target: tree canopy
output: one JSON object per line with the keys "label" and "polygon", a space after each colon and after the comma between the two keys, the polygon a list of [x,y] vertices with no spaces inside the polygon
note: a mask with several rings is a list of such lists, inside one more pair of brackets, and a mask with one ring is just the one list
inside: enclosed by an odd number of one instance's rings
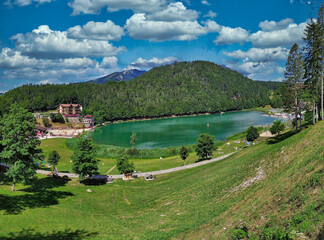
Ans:
{"label": "tree canopy", "polygon": [[2,150],[0,153],[0,157],[1,161],[11,165],[6,175],[13,181],[13,191],[17,182],[27,183],[36,176],[35,170],[37,169],[37,162],[43,159],[42,150],[38,148],[41,142],[36,137],[36,120],[33,115],[26,110],[20,107],[16,104],[13,104],[10,109],[8,114],[5,114],[0,120],[0,143]]}
{"label": "tree canopy", "polygon": [[79,134],[79,138],[77,143],[77,147],[72,157],[73,163],[73,169],[75,173],[79,174],[79,180],[83,180],[85,176],[89,176],[90,177],[95,174],[98,170],[98,161],[96,158],[96,153],[94,145],[93,140],[86,135],[86,133]]}
{"label": "tree canopy", "polygon": [[258,130],[253,126],[250,126],[247,131],[247,135],[246,137],[247,141],[250,141],[254,142],[259,136]]}
{"label": "tree canopy", "polygon": [[212,153],[214,146],[214,137],[206,133],[202,134],[201,133],[197,141],[196,154],[201,158],[206,158],[212,155]]}

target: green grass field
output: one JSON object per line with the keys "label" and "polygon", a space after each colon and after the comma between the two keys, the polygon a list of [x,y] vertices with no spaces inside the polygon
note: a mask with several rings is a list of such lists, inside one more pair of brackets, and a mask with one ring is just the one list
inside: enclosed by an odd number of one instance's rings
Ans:
{"label": "green grass field", "polygon": [[[85,186],[74,180],[67,182],[42,176],[34,186],[25,186],[18,184],[16,192],[10,192],[10,183],[5,183],[2,176],[0,188],[0,239],[149,239],[238,239],[243,230],[253,239],[297,239],[297,233],[307,239],[321,239],[320,233],[324,222],[323,193],[324,121],[297,134],[285,139],[289,134],[277,138],[242,150],[224,160],[195,168],[158,176],[154,181],[147,182],[142,178],[129,181],[118,180],[111,184],[96,186]],[[257,175],[260,179],[251,183]],[[89,188],[93,192],[86,192]],[[260,168],[263,172],[260,177]]]}
{"label": "green grass field", "polygon": [[[58,167],[59,171],[64,172],[72,172],[72,162],[71,157],[73,154],[73,150],[67,146],[71,146],[71,139],[59,138],[55,138],[53,139],[45,139],[41,141],[41,147],[43,151],[44,156],[46,157],[45,160],[47,162],[50,151],[55,150],[60,154],[61,158],[59,162]],[[134,162],[135,166],[135,170],[143,172],[161,170],[161,161],[159,157],[158,158],[146,159],[134,159],[130,158],[130,161]],[[218,157],[226,154],[235,151],[234,147],[240,148],[239,147],[243,148],[245,145],[243,142],[239,143],[234,143],[234,139],[244,138],[246,134],[241,135],[229,141],[230,145],[228,145],[223,142],[218,142],[219,148],[220,150],[213,152],[213,157]],[[170,157],[162,158],[162,169],[167,169],[184,165],[184,161],[181,159],[179,155],[175,155]],[[116,159],[99,157],[100,162],[98,166],[100,174],[105,174],[116,164]],[[186,160],[186,164],[190,164],[194,163],[199,160],[199,159],[193,151]],[[115,168],[108,174],[119,174],[118,170]],[[47,169],[44,165],[42,169]],[[74,143],[77,139],[73,139]],[[68,140],[69,144],[66,144]],[[155,151],[154,149],[151,151]]]}

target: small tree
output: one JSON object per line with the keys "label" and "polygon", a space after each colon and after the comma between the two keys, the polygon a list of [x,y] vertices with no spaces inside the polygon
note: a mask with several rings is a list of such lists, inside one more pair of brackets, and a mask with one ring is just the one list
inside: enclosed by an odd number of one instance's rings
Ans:
{"label": "small tree", "polygon": [[124,156],[119,157],[117,160],[116,164],[117,168],[121,174],[126,174],[124,175],[131,174],[132,174],[135,168],[134,163],[129,163],[128,159],[127,157],[123,155]]}
{"label": "small tree", "polygon": [[253,143],[259,136],[258,130],[253,126],[252,126],[250,127],[249,127],[247,131],[247,135],[246,137],[247,141],[251,141]]}
{"label": "small tree", "polygon": [[50,126],[49,119],[47,116],[43,116],[42,118],[42,122],[45,127],[49,127]]}
{"label": "small tree", "polygon": [[183,161],[184,159],[184,166],[186,162],[185,161],[189,155],[188,149],[184,146],[182,146],[180,150],[180,156]]}
{"label": "small tree", "polygon": [[272,126],[270,128],[270,132],[273,134],[278,134],[282,131],[284,130],[285,126],[279,119],[278,121],[274,121]]}
{"label": "small tree", "polygon": [[77,144],[77,147],[72,157],[73,163],[73,169],[75,173],[79,174],[79,180],[83,180],[85,176],[89,176],[90,177],[96,173],[98,169],[98,161],[96,158],[96,152],[94,147],[93,140],[90,138],[84,133],[82,133],[79,137]]}
{"label": "small tree", "polygon": [[60,158],[61,158],[58,152],[54,150],[51,152],[50,153],[48,158],[48,162],[52,165],[53,165],[53,171],[55,170],[55,166],[57,165]]}
{"label": "small tree", "polygon": [[36,121],[35,117],[25,109],[21,108],[17,104],[13,104],[10,109],[9,113],[5,115],[0,120],[0,145],[2,149],[0,153],[0,159],[11,166],[6,174],[13,181],[12,191],[16,190],[14,185],[18,182],[27,183],[36,177],[36,172],[37,166],[36,162],[41,160],[43,156],[41,154],[41,149],[39,149],[40,142],[36,137],[36,126],[35,128]]}
{"label": "small tree", "polygon": [[197,141],[198,141],[196,149],[196,154],[201,158],[206,158],[211,155],[212,155],[212,152],[214,144],[214,137],[209,135],[206,133],[200,135]]}
{"label": "small tree", "polygon": [[134,149],[134,147],[137,139],[136,137],[136,133],[134,132],[133,132],[130,138],[131,138],[130,143]]}

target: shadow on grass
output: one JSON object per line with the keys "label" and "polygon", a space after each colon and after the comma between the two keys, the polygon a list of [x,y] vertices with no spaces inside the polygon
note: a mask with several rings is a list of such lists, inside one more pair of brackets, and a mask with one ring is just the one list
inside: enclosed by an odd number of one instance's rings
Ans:
{"label": "shadow on grass", "polygon": [[197,160],[196,159],[195,163],[202,162],[203,161],[213,159],[211,158],[201,158]]}
{"label": "shadow on grass", "polygon": [[46,233],[37,232],[33,229],[24,229],[20,231],[15,233],[11,233],[6,237],[1,237],[2,240],[70,240],[89,239],[94,237],[94,236],[98,234],[97,232],[88,232],[84,230],[75,230],[67,229],[62,231],[44,232]]}
{"label": "shadow on grass", "polygon": [[39,179],[34,182],[32,186],[21,190],[18,192],[28,192],[23,195],[13,195],[9,196],[0,194],[0,211],[4,211],[6,215],[7,214],[18,214],[27,208],[40,208],[47,207],[52,205],[56,205],[59,203],[59,199],[61,199],[74,195],[70,192],[49,190],[56,187],[63,186],[68,182],[63,179],[57,179],[48,177],[46,178]]}
{"label": "shadow on grass", "polygon": [[294,131],[290,131],[288,132],[287,132],[283,134],[281,134],[275,137],[271,138],[266,141],[267,144],[275,144],[280,142],[296,134],[296,132]]}

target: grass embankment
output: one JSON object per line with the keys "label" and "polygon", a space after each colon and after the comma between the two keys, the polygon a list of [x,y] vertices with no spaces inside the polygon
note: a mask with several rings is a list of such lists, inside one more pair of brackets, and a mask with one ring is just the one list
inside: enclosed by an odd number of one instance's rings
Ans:
{"label": "grass embankment", "polygon": [[[320,123],[286,139],[282,136],[273,141],[263,142],[238,152],[227,159],[199,167],[158,176],[155,181],[145,182],[143,178],[127,181],[118,180],[111,184],[100,186],[85,186],[74,180],[67,183],[41,176],[35,187],[17,185],[18,192],[11,192],[9,183],[0,185],[0,239],[120,239],[232,239],[246,231],[251,239],[298,239],[297,235],[304,239],[321,239],[319,234],[324,222],[323,194],[324,122]],[[257,176],[259,180],[251,181]],[[93,192],[86,192],[90,188]]]}

